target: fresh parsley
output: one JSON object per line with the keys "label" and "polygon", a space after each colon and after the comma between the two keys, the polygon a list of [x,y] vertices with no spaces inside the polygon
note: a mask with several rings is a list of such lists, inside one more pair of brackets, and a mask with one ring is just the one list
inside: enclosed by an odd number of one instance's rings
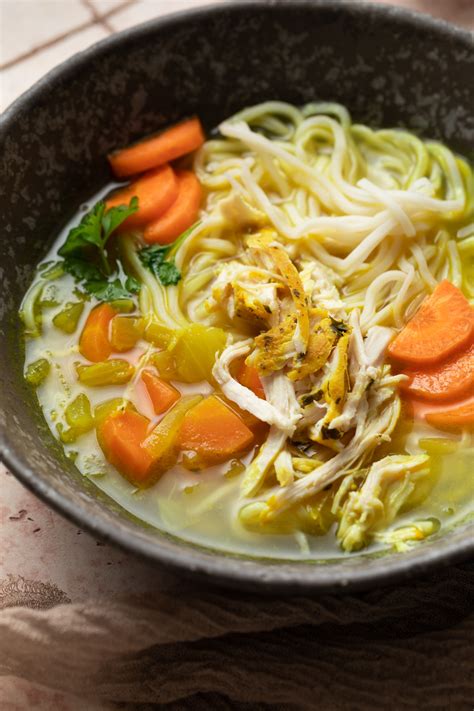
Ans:
{"label": "fresh parsley", "polygon": [[138,210],[138,197],[132,197],[128,206],[122,205],[107,209],[105,203],[100,201],[83,217],[79,225],[70,230],[65,242],[57,252],[64,259],[60,264],[65,271],[71,274],[74,278],[86,291],[102,301],[112,301],[117,299],[128,298],[140,290],[140,283],[134,278],[120,275],[111,266],[106,249],[107,242],[114,231],[132,214]]}
{"label": "fresh parsley", "polygon": [[165,286],[177,284],[182,277],[173,260],[167,262],[166,257],[172,247],[169,245],[164,246],[156,245],[144,248],[139,251],[139,257],[144,266],[148,268],[159,280]]}
{"label": "fresh parsley", "polygon": [[195,228],[198,223],[195,223],[178,237],[171,245],[154,245],[141,249],[138,254],[141,261],[159,280],[165,286],[177,284],[181,278],[181,274],[174,261],[174,256],[178,248],[181,244]]}

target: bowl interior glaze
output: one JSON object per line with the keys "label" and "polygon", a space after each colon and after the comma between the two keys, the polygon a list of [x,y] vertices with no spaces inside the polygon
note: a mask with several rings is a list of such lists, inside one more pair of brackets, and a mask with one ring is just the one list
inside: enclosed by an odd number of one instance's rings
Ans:
{"label": "bowl interior glaze", "polygon": [[83,201],[109,179],[105,153],[184,116],[198,112],[208,129],[242,107],[268,99],[280,99],[300,104],[313,100],[335,100],[347,105],[355,119],[376,126],[405,126],[421,135],[442,140],[471,158],[474,153],[474,53],[470,34],[430,19],[395,8],[343,2],[287,2],[226,3],[153,21],[111,38],[78,55],[53,71],[10,107],[1,120],[0,136],[2,161],[0,267],[0,455],[12,472],[38,495],[77,524],[135,554],[211,580],[249,589],[294,592],[364,588],[388,582],[464,557],[474,550],[472,535],[464,526],[406,553],[379,557],[354,556],[323,565],[243,558],[200,548],[143,526],[81,476],[54,441],[22,379],[22,350],[17,310],[37,264],[41,260],[58,231]]}

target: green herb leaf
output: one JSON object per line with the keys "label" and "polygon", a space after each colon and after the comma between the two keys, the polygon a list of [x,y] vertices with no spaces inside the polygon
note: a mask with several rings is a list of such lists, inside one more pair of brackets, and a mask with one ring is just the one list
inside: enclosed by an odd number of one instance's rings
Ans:
{"label": "green herb leaf", "polygon": [[95,296],[98,300],[110,302],[116,300],[129,298],[130,292],[121,282],[119,278],[117,278],[112,281],[102,280],[93,280],[84,283],[84,287],[87,291]]}
{"label": "green herb leaf", "polygon": [[103,276],[99,268],[93,264],[77,257],[66,257],[63,262],[63,266],[64,270],[73,276],[76,281],[80,281],[99,280],[103,278]]}
{"label": "green herb leaf", "polygon": [[140,292],[141,286],[140,282],[134,277],[132,276],[128,276],[125,281],[125,289],[132,294],[137,294]]}
{"label": "green herb leaf", "polygon": [[81,251],[87,246],[94,245],[103,250],[102,229],[102,220],[105,209],[105,202],[99,201],[82,219],[79,225],[71,229],[65,242],[58,251],[59,255],[65,257]]}
{"label": "green herb leaf", "polygon": [[138,210],[138,197],[132,197],[128,206],[124,204],[108,209],[102,218],[102,226],[104,233],[104,241],[106,241],[113,232],[132,214]]}
{"label": "green herb leaf", "polygon": [[71,229],[65,242],[58,251],[65,261],[58,263],[62,268],[73,276],[76,281],[80,283],[85,291],[102,301],[110,301],[120,299],[128,299],[131,295],[140,292],[140,283],[133,277],[127,277],[121,278],[117,273],[111,274],[111,267],[105,249],[106,243],[113,232],[122,224],[125,219],[138,210],[138,199],[135,195],[130,201],[129,205],[120,205],[107,210],[104,202],[100,201],[82,219],[80,224],[76,228]]}
{"label": "green herb leaf", "polygon": [[164,286],[173,285],[179,282],[181,275],[173,260],[167,261],[166,256],[170,249],[170,245],[164,246],[155,245],[144,248],[139,251],[139,257],[141,261],[160,281]]}
{"label": "green herb leaf", "polygon": [[164,286],[175,285],[179,282],[181,278],[181,274],[173,261],[164,261],[158,268],[157,275],[161,282]]}

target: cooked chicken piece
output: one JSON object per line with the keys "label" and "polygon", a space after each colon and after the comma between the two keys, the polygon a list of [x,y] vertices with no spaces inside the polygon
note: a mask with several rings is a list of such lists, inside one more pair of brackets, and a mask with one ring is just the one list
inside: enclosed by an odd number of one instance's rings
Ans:
{"label": "cooked chicken piece", "polygon": [[242,494],[245,496],[252,496],[256,494],[263,484],[266,474],[284,446],[287,438],[287,432],[279,429],[274,426],[271,428],[267,439],[260,449],[257,455],[253,460],[247,469],[242,484]]}
{"label": "cooked chicken piece", "polygon": [[340,277],[329,268],[311,261],[305,262],[301,265],[300,277],[310,305],[325,308],[330,315],[342,320],[347,320],[347,314],[345,305],[341,298],[336,285],[340,281]]}
{"label": "cooked chicken piece", "polygon": [[351,551],[359,549],[365,545],[369,537],[381,527],[385,527],[391,523],[414,489],[416,480],[430,473],[427,464],[430,458],[426,455],[390,455],[372,464],[367,476],[360,490],[349,493],[342,510],[342,516],[337,533],[339,539],[344,550]]}
{"label": "cooked chicken piece", "polygon": [[288,377],[292,380],[301,380],[316,373],[325,365],[329,358],[338,336],[332,325],[332,319],[328,317],[321,319],[312,329],[309,337],[308,348],[304,357],[299,364],[288,373]]}
{"label": "cooked chicken piece", "polygon": [[247,363],[257,368],[261,376],[268,375],[283,368],[288,362],[296,357],[297,353],[295,349],[294,338],[294,334],[297,323],[297,316],[293,313],[287,315],[279,324],[257,336],[254,341],[255,345],[255,349],[251,355],[247,358]]}
{"label": "cooked chicken piece", "polygon": [[265,214],[253,206],[241,195],[233,191],[229,196],[219,201],[218,206],[222,215],[232,229],[244,229],[248,227],[261,227],[268,220]]}
{"label": "cooked chicken piece", "polygon": [[278,490],[267,499],[268,511],[265,515],[267,519],[271,519],[298,503],[309,498],[345,474],[355,462],[370,455],[375,447],[382,441],[389,438],[398,420],[400,413],[400,400],[396,395],[377,415],[371,418],[364,417],[358,422],[355,434],[350,443],[340,452],[312,472],[292,484]]}
{"label": "cooked chicken piece", "polygon": [[296,353],[306,353],[309,337],[309,318],[307,298],[297,269],[282,246],[278,242],[277,233],[272,230],[262,230],[261,232],[248,239],[248,247],[255,252],[267,269],[277,269],[288,289],[292,299],[297,319],[295,331],[293,336]]}
{"label": "cooked chicken piece", "polygon": [[213,376],[220,386],[223,393],[228,399],[234,402],[241,408],[249,412],[262,421],[278,427],[285,432],[285,436],[294,429],[296,422],[300,415],[293,410],[289,411],[289,398],[283,399],[281,407],[259,397],[248,388],[239,383],[230,373],[230,366],[236,360],[248,354],[252,341],[248,340],[227,346],[217,359],[213,369]]}

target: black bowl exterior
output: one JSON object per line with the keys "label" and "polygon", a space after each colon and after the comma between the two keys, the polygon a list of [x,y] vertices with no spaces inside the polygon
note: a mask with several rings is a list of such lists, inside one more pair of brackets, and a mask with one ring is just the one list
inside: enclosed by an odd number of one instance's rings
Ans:
{"label": "black bowl exterior", "polygon": [[19,99],[2,117],[0,131],[2,169],[0,265],[0,455],[9,468],[26,486],[78,525],[142,557],[217,581],[250,589],[288,592],[357,589],[389,582],[465,557],[474,551],[473,532],[464,525],[403,555],[353,556],[322,564],[244,558],[204,549],[143,526],[81,476],[63,454],[49,432],[22,377],[22,347],[17,310],[35,269],[63,223],[109,178],[106,152],[182,117],[198,113],[209,129],[241,107],[271,98],[299,104],[313,100],[335,100],[347,105],[356,120],[379,126],[405,126],[420,134],[445,141],[465,155],[474,155],[474,57],[472,36],[447,24],[391,7],[341,2],[287,2],[227,3],[154,21],[110,38],[64,63]]}

